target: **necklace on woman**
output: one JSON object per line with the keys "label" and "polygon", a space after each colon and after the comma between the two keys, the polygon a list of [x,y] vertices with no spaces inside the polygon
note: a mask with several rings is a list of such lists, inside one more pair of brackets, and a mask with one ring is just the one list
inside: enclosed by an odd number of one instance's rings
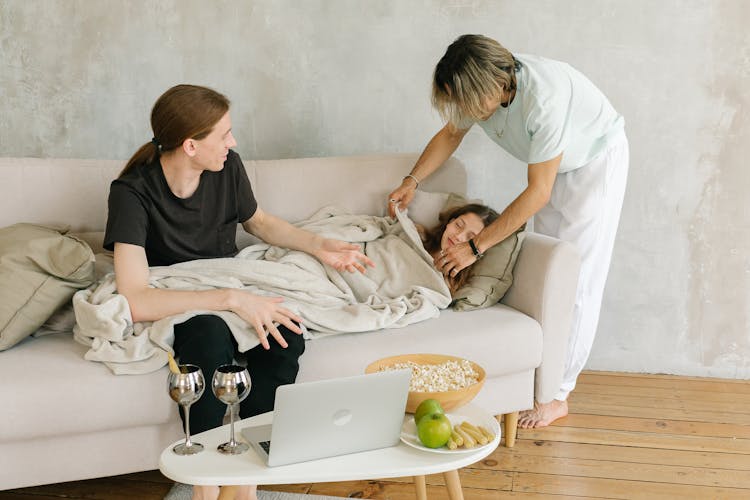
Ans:
{"label": "necklace on woman", "polygon": [[505,114],[505,118],[503,124],[503,126],[499,132],[497,130],[495,133],[499,140],[503,137],[504,131],[507,125],[508,117],[510,113],[510,108],[512,101],[512,95],[509,94],[509,96],[507,104],[505,107],[506,109]]}

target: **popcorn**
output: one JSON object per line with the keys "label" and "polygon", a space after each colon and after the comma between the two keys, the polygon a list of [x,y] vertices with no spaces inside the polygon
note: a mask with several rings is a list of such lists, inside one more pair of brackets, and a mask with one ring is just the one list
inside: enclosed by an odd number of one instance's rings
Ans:
{"label": "popcorn", "polygon": [[449,361],[439,364],[431,364],[421,365],[413,362],[399,363],[380,368],[380,371],[403,369],[411,369],[412,373],[409,390],[416,392],[439,392],[463,389],[478,382],[479,375],[468,360]]}

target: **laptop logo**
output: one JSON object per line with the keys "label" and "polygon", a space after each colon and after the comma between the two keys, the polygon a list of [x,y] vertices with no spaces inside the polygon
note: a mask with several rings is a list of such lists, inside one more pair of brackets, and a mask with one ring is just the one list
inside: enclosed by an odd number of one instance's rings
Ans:
{"label": "laptop logo", "polygon": [[343,426],[347,424],[351,421],[353,415],[351,411],[347,409],[343,409],[334,413],[332,418],[333,424],[339,426]]}

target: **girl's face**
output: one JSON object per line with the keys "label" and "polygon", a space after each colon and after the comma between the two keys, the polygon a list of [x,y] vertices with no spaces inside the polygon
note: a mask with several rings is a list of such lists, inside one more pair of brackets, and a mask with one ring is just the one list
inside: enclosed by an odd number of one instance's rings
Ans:
{"label": "girl's face", "polygon": [[227,158],[229,149],[235,147],[237,143],[232,133],[232,122],[228,111],[216,124],[208,135],[202,139],[195,141],[195,154],[194,159],[200,165],[202,169],[213,171],[221,171]]}
{"label": "girl's face", "polygon": [[477,236],[485,227],[481,219],[477,214],[471,213],[466,213],[451,220],[446,227],[441,239],[441,250],[445,250],[457,244],[465,242]]}

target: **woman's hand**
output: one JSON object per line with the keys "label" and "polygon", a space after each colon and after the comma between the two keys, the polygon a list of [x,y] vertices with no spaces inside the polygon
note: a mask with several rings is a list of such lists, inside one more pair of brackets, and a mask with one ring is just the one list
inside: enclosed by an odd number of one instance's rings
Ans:
{"label": "woman's hand", "polygon": [[230,289],[229,309],[245,321],[255,329],[261,344],[266,350],[271,349],[267,338],[269,334],[285,349],[288,345],[276,325],[281,324],[298,334],[303,333],[297,323],[303,323],[301,318],[279,304],[284,300],[280,297],[266,297],[235,289]]}
{"label": "woman's hand", "polygon": [[388,210],[390,217],[395,218],[396,216],[395,208],[398,207],[401,211],[405,210],[413,199],[416,191],[416,182],[410,177],[406,177],[400,186],[388,195]]}
{"label": "woman's hand", "polygon": [[454,277],[462,270],[477,262],[477,258],[474,254],[468,242],[463,242],[451,247],[446,250],[442,250],[434,260],[435,267],[442,272],[445,277]]}
{"label": "woman's hand", "polygon": [[366,270],[364,266],[375,267],[374,262],[361,252],[359,245],[331,239],[323,239],[319,247],[314,254],[320,261],[332,267],[338,271],[345,271],[353,272],[358,271],[364,274]]}

